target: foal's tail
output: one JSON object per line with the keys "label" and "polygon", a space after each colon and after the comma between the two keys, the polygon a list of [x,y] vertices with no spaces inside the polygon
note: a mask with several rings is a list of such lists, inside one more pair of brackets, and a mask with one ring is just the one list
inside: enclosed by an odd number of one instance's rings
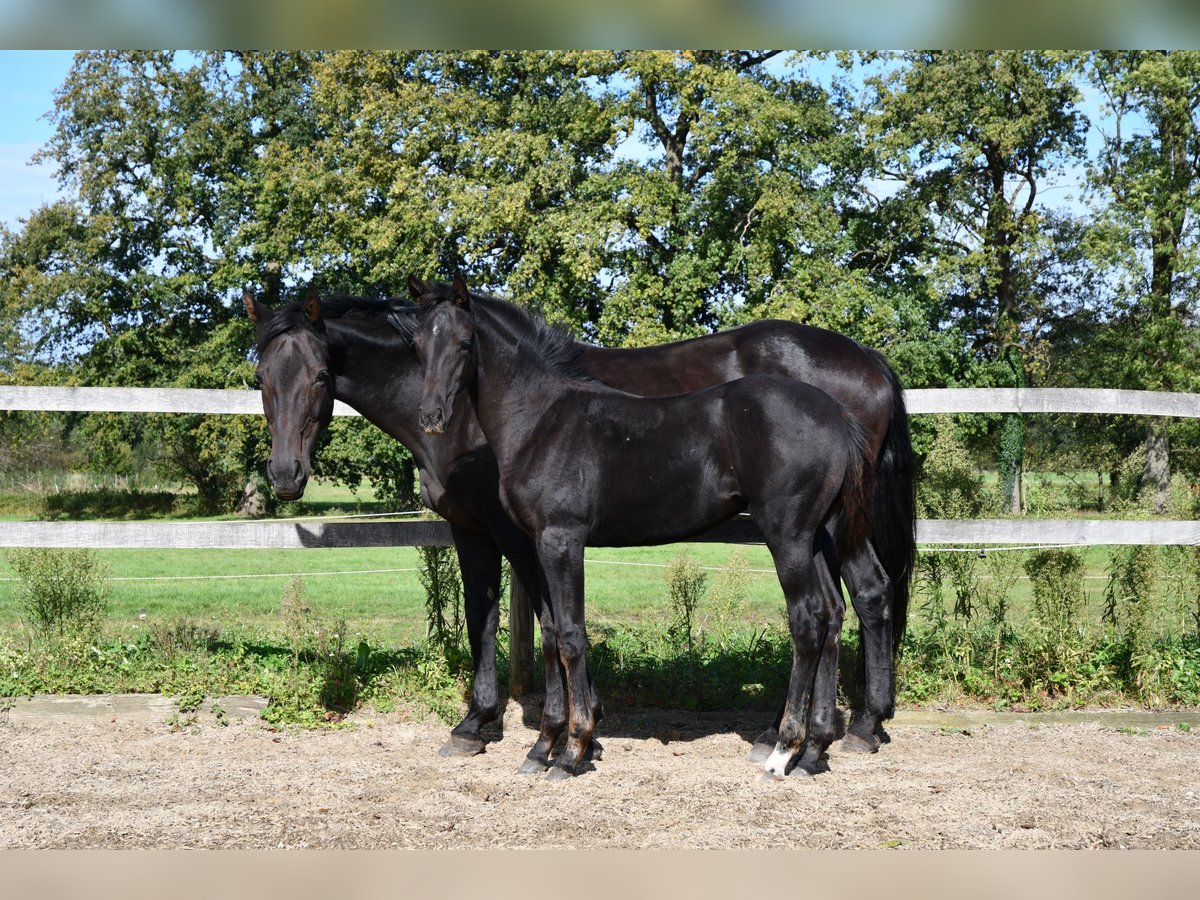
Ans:
{"label": "foal's tail", "polygon": [[893,586],[892,617],[894,651],[899,649],[905,633],[911,581],[916,559],[916,510],[914,458],[902,385],[898,377],[882,355],[871,350],[892,385],[892,414],[885,442],[876,466],[873,503],[872,543],[879,559]]}
{"label": "foal's tail", "polygon": [[853,548],[870,539],[872,528],[875,462],[870,451],[868,435],[860,423],[843,408],[842,413],[849,445],[849,458],[847,471],[843,481],[835,533],[839,553],[845,555]]}

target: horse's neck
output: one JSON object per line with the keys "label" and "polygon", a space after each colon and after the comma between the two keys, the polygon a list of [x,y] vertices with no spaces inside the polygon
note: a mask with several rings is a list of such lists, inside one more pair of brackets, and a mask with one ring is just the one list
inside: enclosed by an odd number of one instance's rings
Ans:
{"label": "horse's neck", "polygon": [[471,392],[479,423],[501,466],[519,460],[522,447],[532,434],[548,409],[570,392],[584,388],[558,373],[552,371],[531,349],[532,335],[510,328],[510,322],[490,312],[477,322],[476,344],[478,353],[477,376]]}
{"label": "horse's neck", "polygon": [[415,454],[425,454],[425,434],[419,426],[416,413],[420,399],[422,371],[410,349],[397,334],[393,347],[385,347],[368,335],[361,323],[328,319],[326,326],[331,346],[339,358],[335,373],[337,398],[359,412],[363,417],[400,441]]}

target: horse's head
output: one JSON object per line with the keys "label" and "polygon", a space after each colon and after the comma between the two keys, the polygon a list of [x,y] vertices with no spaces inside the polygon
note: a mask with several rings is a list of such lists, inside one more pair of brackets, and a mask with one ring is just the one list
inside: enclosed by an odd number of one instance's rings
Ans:
{"label": "horse's head", "polygon": [[319,299],[311,290],[301,303],[288,305],[274,311],[259,302],[250,291],[244,291],[243,299],[248,315],[255,322],[258,332],[258,355],[257,378],[273,443],[266,470],[276,495],[284,500],[294,500],[302,496],[311,471],[311,456],[316,440],[332,417],[335,386]]}
{"label": "horse's head", "polygon": [[409,279],[409,290],[421,310],[420,322],[413,339],[414,350],[425,372],[419,412],[420,425],[430,434],[440,434],[446,430],[456,395],[471,383],[476,373],[475,348],[475,327],[467,285],[461,276],[456,276],[451,287],[437,283],[428,285],[414,278]]}

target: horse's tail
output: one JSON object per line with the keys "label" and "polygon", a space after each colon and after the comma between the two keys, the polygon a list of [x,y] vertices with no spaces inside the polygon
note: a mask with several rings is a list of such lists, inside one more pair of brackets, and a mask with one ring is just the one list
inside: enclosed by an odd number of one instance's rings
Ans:
{"label": "horse's tail", "polygon": [[872,458],[868,436],[861,424],[843,407],[842,414],[849,442],[849,454],[848,467],[843,482],[835,529],[838,551],[843,555],[870,538],[872,531],[872,497],[874,493],[875,466]]}
{"label": "horse's tail", "polygon": [[916,559],[916,508],[914,460],[907,413],[901,381],[882,355],[872,350],[892,386],[892,414],[885,442],[875,468],[872,543],[879,559],[893,586],[892,607],[893,649],[898,652],[905,633],[911,581]]}

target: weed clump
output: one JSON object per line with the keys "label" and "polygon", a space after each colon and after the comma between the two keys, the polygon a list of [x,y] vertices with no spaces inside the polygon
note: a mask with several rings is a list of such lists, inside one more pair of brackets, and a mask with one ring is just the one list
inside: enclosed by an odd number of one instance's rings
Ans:
{"label": "weed clump", "polygon": [[108,603],[109,573],[107,566],[100,561],[93,549],[30,548],[10,550],[6,557],[17,573],[18,581],[14,593],[23,618],[38,639],[51,643],[70,641],[93,642],[98,639]]}

